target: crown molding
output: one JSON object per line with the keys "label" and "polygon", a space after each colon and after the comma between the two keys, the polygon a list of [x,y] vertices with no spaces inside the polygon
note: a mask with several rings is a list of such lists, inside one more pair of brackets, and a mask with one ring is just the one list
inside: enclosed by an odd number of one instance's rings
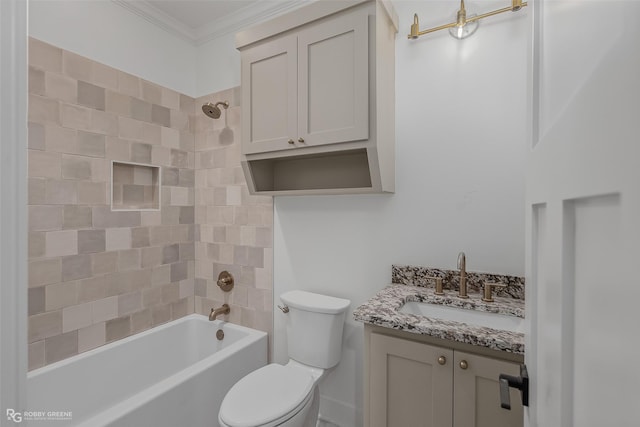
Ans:
{"label": "crown molding", "polygon": [[198,46],[225,35],[232,34],[249,26],[298,8],[315,0],[260,0],[253,4],[248,5],[232,13],[219,18],[197,28],[193,29],[163,11],[158,9],[148,2],[141,0],[110,0],[118,5],[173,35],[189,42],[194,46]]}

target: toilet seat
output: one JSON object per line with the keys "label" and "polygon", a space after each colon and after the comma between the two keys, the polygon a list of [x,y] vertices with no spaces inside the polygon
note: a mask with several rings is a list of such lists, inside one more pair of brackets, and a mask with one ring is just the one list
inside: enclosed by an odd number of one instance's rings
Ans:
{"label": "toilet seat", "polygon": [[290,418],[302,409],[311,399],[315,381],[310,372],[301,369],[275,364],[270,364],[247,375],[234,385],[227,394],[221,406],[219,418],[228,427],[269,427],[276,426]]}

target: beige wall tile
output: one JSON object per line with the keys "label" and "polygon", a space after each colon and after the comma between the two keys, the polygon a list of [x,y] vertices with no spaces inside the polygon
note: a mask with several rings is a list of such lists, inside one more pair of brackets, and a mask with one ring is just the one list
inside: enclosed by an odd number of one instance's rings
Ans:
{"label": "beige wall tile", "polygon": [[95,109],[91,109],[91,123],[90,130],[93,132],[111,136],[117,136],[119,133],[119,127],[118,116],[109,112],[107,112]]}
{"label": "beige wall tile", "polygon": [[71,153],[75,153],[77,150],[77,131],[74,129],[70,129],[61,127],[56,124],[47,124],[45,127],[45,147],[48,152]]}
{"label": "beige wall tile", "polygon": [[109,297],[105,298],[92,302],[92,314],[94,323],[103,322],[114,319],[118,317],[118,297],[114,296]]}
{"label": "beige wall tile", "polygon": [[45,307],[46,311],[51,311],[74,305],[78,303],[78,282],[74,281],[69,282],[63,282],[49,285],[45,287]]}
{"label": "beige wall tile", "polygon": [[92,274],[92,261],[90,255],[83,254],[77,255],[62,257],[62,281],[68,281],[90,277]]}
{"label": "beige wall tile", "polygon": [[61,119],[60,113],[61,115],[60,103],[56,100],[49,99],[38,95],[29,95],[29,102],[28,117],[29,121],[36,122],[44,124],[49,123],[55,123],[59,124]]}
{"label": "beige wall tile", "polygon": [[84,279],[78,281],[78,303],[83,303],[97,301],[106,297],[107,293],[106,276],[100,275],[94,275],[94,276]]}
{"label": "beige wall tile", "polygon": [[74,230],[70,230],[68,231],[53,231],[45,233],[46,238],[45,241],[45,255],[48,257],[52,257],[70,255],[74,255],[78,253],[78,233]]}
{"label": "beige wall tile", "polygon": [[53,336],[58,335],[62,333],[62,313],[59,309],[58,311],[49,312],[36,315],[29,317],[29,326],[28,330],[29,340],[30,343],[44,339]]}
{"label": "beige wall tile", "polygon": [[93,78],[92,82],[99,86],[109,89],[113,90],[117,90],[118,84],[118,71],[113,68],[97,62],[93,62]]}
{"label": "beige wall tile", "polygon": [[131,228],[110,228],[106,230],[106,250],[109,251],[131,249],[131,245],[132,241],[131,236]]}
{"label": "beige wall tile", "polygon": [[28,249],[29,259],[38,258],[44,256],[45,252],[45,232],[29,232],[28,239]]}
{"label": "beige wall tile", "polygon": [[78,252],[84,254],[89,253],[104,252],[106,248],[106,243],[105,230],[80,230],[77,235],[78,243]]}
{"label": "beige wall tile", "polygon": [[41,313],[45,311],[45,288],[43,285],[42,287],[30,288],[28,290],[28,314],[29,316]]}
{"label": "beige wall tile", "polygon": [[64,74],[74,79],[78,80],[91,81],[93,74],[93,62],[86,58],[68,51],[63,51],[62,54],[63,70]]}
{"label": "beige wall tile", "polygon": [[92,306],[90,302],[82,304],[66,307],[62,309],[62,317],[63,333],[64,333],[86,327],[92,324]]}
{"label": "beige wall tile", "polygon": [[48,364],[53,363],[72,356],[78,354],[78,334],[76,330],[71,332],[50,337],[45,340],[45,362]]}
{"label": "beige wall tile", "polygon": [[167,322],[171,320],[171,310],[169,305],[160,305],[152,308],[152,321],[153,327]]}
{"label": "beige wall tile", "polygon": [[106,343],[106,322],[100,322],[78,330],[78,352],[81,353],[98,347]]}
{"label": "beige wall tile", "polygon": [[160,104],[170,109],[180,110],[180,94],[170,89],[162,87],[164,88],[161,88],[162,92],[161,100]]}
{"label": "beige wall tile", "polygon": [[105,96],[105,103],[106,111],[113,113],[118,115],[127,117],[131,115],[131,109],[132,97],[128,95],[122,94],[111,90],[107,90]]}
{"label": "beige wall tile", "polygon": [[45,95],[45,71],[29,66],[28,85],[28,90],[30,94]]}
{"label": "beige wall tile", "polygon": [[60,178],[61,174],[61,158],[60,154],[47,152],[36,150],[28,150],[28,171],[29,177],[37,177]]}
{"label": "beige wall tile", "polygon": [[36,287],[49,284],[56,283],[61,281],[61,262],[60,258],[56,258],[52,259],[31,260],[28,265],[28,277],[29,287]]}
{"label": "beige wall tile", "polygon": [[106,203],[106,184],[104,183],[78,182],[78,199],[79,203],[84,204],[102,204]]}
{"label": "beige wall tile", "polygon": [[46,203],[46,180],[41,178],[28,178],[28,201],[29,205],[35,205],[42,204]]}
{"label": "beige wall tile", "polygon": [[119,71],[118,74],[118,91],[124,94],[134,97],[140,98],[141,92],[140,79],[130,74]]}
{"label": "beige wall tile", "polygon": [[105,157],[105,143],[106,139],[105,135],[83,131],[79,131],[77,135],[77,153],[85,156],[98,157]]}
{"label": "beige wall tile", "polygon": [[95,109],[105,111],[105,89],[84,81],[77,81],[77,98],[79,104]]}
{"label": "beige wall tile", "polygon": [[107,321],[106,324],[106,341],[111,342],[116,340],[121,339],[131,334],[131,320],[129,316],[123,317]]}
{"label": "beige wall tile", "polygon": [[118,316],[120,317],[131,314],[138,311],[142,309],[142,293],[138,291],[118,296]]}
{"label": "beige wall tile", "polygon": [[62,155],[62,177],[66,179],[91,180],[91,159],[83,156]]}
{"label": "beige wall tile", "polygon": [[57,72],[62,72],[62,50],[58,48],[31,37],[29,39],[29,65],[42,69]]}
{"label": "beige wall tile", "polygon": [[28,349],[28,370],[32,370],[41,367],[45,365],[45,342],[46,341],[42,340],[29,344]]}
{"label": "beige wall tile", "polygon": [[103,252],[101,253],[96,253],[91,255],[92,261],[92,269],[95,274],[102,274],[115,272],[117,269],[117,252]]}
{"label": "beige wall tile", "polygon": [[85,107],[62,103],[60,107],[60,118],[61,124],[65,127],[83,130],[91,130],[91,110]]}
{"label": "beige wall tile", "polygon": [[140,249],[132,249],[130,250],[124,250],[118,251],[118,270],[121,271],[132,270],[141,268]]}
{"label": "beige wall tile", "polygon": [[58,204],[64,205],[65,204],[77,204],[77,184],[75,181],[65,180],[55,180],[47,180],[46,185],[46,198],[45,196],[46,203],[51,205]]}
{"label": "beige wall tile", "polygon": [[135,313],[131,315],[132,333],[134,334],[151,328],[152,324],[152,318],[151,309],[145,309]]}
{"label": "beige wall tile", "polygon": [[76,103],[78,98],[77,85],[77,80],[55,73],[47,72],[45,75],[45,95],[50,98],[56,99],[70,103]]}

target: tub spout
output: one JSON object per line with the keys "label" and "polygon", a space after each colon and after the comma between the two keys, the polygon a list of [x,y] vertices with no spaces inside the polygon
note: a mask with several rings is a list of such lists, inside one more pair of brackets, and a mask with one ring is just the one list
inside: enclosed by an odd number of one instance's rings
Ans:
{"label": "tub spout", "polygon": [[229,305],[225,303],[221,307],[214,309],[213,307],[209,315],[209,320],[212,321],[216,319],[218,315],[225,315],[230,313],[230,307]]}

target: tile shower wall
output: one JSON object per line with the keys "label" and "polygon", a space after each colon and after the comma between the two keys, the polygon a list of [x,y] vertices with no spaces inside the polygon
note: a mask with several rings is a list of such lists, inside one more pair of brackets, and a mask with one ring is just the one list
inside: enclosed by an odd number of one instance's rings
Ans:
{"label": "tile shower wall", "polygon": [[[192,127],[195,111],[194,99],[31,38],[29,49],[29,283],[29,369],[37,368],[194,312],[195,225],[194,224],[194,133]],[[110,176],[112,160],[162,166],[162,204],[159,211],[111,212]]]}
{"label": "tile shower wall", "polygon": [[[230,321],[268,332],[271,338],[273,314],[272,310],[273,220],[273,203],[271,197],[249,195],[241,166],[240,87],[196,99],[195,137],[195,218],[198,230],[195,245],[195,312],[207,315],[212,307],[217,307],[226,302],[231,306]],[[206,117],[200,110],[200,106],[207,102],[229,101],[230,106],[217,121]],[[235,286],[231,293],[223,293],[216,284],[218,274],[224,270],[231,272],[235,278]]]}

